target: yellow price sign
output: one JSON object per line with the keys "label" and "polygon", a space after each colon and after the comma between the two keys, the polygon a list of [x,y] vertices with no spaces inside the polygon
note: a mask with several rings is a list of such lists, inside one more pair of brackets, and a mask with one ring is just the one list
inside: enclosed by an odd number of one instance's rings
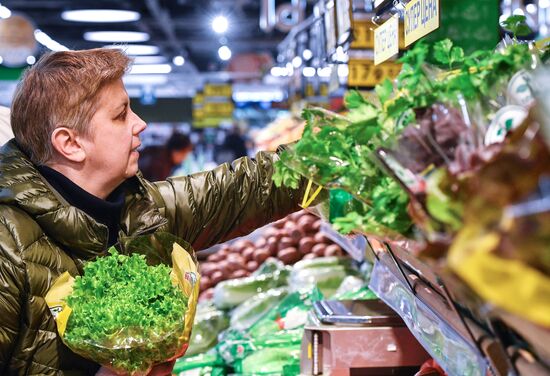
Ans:
{"label": "yellow price sign", "polygon": [[377,27],[371,21],[365,20],[358,20],[354,19],[352,24],[353,36],[353,40],[351,44],[351,49],[370,49],[374,48],[374,29]]}
{"label": "yellow price sign", "polygon": [[326,83],[321,83],[320,85],[319,92],[321,93],[319,93],[321,97],[327,97],[329,95],[328,84]]}
{"label": "yellow price sign", "polygon": [[222,116],[227,115],[232,115],[234,108],[234,107],[233,103],[229,102],[206,102],[203,107],[204,109],[204,113],[207,115],[218,115]]}
{"label": "yellow price sign", "polygon": [[315,96],[315,91],[314,87],[312,83],[307,83],[305,89],[305,96],[307,97],[311,97]]}
{"label": "yellow price sign", "polygon": [[204,94],[200,93],[197,93],[193,98],[193,102],[194,106],[195,104],[199,105],[203,103],[204,103]]}
{"label": "yellow price sign", "polygon": [[399,73],[401,69],[401,64],[391,61],[387,61],[375,66],[373,60],[359,59],[350,59],[348,64],[349,68],[348,83],[348,88],[361,87],[374,87],[385,79],[394,79]]}
{"label": "yellow price sign", "polygon": [[193,119],[203,119],[205,114],[203,109],[201,108],[194,108],[192,112],[192,115]]}
{"label": "yellow price sign", "polygon": [[207,97],[231,97],[232,95],[232,85],[228,84],[205,84],[204,89],[204,95]]}

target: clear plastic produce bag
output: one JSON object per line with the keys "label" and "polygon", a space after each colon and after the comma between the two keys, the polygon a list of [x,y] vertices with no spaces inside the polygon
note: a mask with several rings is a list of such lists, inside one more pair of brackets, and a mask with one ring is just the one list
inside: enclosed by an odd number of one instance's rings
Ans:
{"label": "clear plastic produce bag", "polygon": [[55,319],[58,331],[63,341],[71,350],[120,374],[127,375],[146,375],[154,365],[175,359],[183,355],[187,349],[197,303],[199,288],[199,275],[193,250],[186,242],[166,233],[155,234],[127,239],[119,245],[120,253],[114,247],[109,250],[110,254],[88,263],[84,266],[84,274],[75,278],[66,272],[57,279],[46,296],[46,301]]}

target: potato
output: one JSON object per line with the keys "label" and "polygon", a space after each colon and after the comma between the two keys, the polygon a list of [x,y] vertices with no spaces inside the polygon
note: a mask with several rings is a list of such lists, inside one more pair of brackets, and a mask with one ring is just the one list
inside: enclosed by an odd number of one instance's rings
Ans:
{"label": "potato", "polygon": [[300,218],[297,222],[297,226],[303,230],[304,231],[309,231],[316,220],[311,216],[307,215]]}
{"label": "potato", "polygon": [[285,249],[291,247],[293,247],[297,242],[293,239],[289,237],[282,237],[278,243],[278,249],[280,250]]}
{"label": "potato", "polygon": [[231,274],[230,278],[242,278],[247,276],[251,273],[246,270],[242,269],[239,269]]}
{"label": "potato", "polygon": [[317,258],[318,256],[313,253],[309,253],[305,255],[304,255],[302,259],[304,260]]}
{"label": "potato", "polygon": [[303,237],[299,242],[299,250],[302,255],[309,254],[312,250],[312,249],[316,243],[313,237]]}
{"label": "potato", "polygon": [[316,235],[315,233],[314,239],[316,243],[326,243],[330,244],[333,242],[327,237],[326,237],[324,233],[320,232],[319,231]]}
{"label": "potato", "polygon": [[287,221],[284,225],[283,229],[287,231],[287,233],[295,228],[296,228],[296,223],[292,221]]}
{"label": "potato", "polygon": [[289,232],[289,236],[296,242],[299,242],[305,235],[304,231],[302,231],[299,227],[295,227],[294,229]]}
{"label": "potato", "polygon": [[292,264],[300,260],[301,259],[301,255],[295,247],[290,247],[279,251],[277,254],[278,259],[282,261],[285,264]]}
{"label": "potato", "polygon": [[232,248],[236,251],[240,253],[246,248],[248,247],[252,247],[255,245],[249,240],[243,239],[239,239],[241,240],[238,240],[232,244]]}
{"label": "potato", "polygon": [[268,239],[266,248],[269,252],[271,256],[275,256],[278,250],[278,241],[276,238],[272,237]]}
{"label": "potato", "polygon": [[207,257],[207,261],[212,262],[217,262],[219,261],[224,257],[217,252],[212,254]]}
{"label": "potato", "polygon": [[210,279],[213,286],[217,285],[221,281],[226,279],[226,274],[219,270],[216,270],[212,275]]}
{"label": "potato", "polygon": [[254,244],[254,247],[257,248],[263,248],[265,247],[267,242],[265,238],[261,237],[263,238],[259,238]]}
{"label": "potato", "polygon": [[268,239],[269,237],[277,235],[279,232],[280,231],[273,227],[268,227],[263,233],[264,238]]}
{"label": "potato", "polygon": [[323,257],[325,253],[326,245],[322,243],[319,243],[314,245],[311,251],[313,253],[317,256],[319,257]]}
{"label": "potato", "polygon": [[270,253],[265,249],[259,249],[254,252],[253,258],[260,266],[270,255]]}
{"label": "potato", "polygon": [[272,224],[273,227],[277,229],[281,229],[283,228],[286,221],[283,219],[278,221],[277,221]]}
{"label": "potato", "polygon": [[328,245],[325,250],[324,255],[325,257],[336,256],[341,256],[343,255],[343,251],[340,246],[339,246],[336,244],[331,244],[333,245]]}
{"label": "potato", "polygon": [[227,268],[230,273],[232,273],[242,268],[245,263],[245,259],[242,257],[234,257],[236,258],[231,258],[227,260]]}
{"label": "potato", "polygon": [[249,261],[253,259],[253,255],[255,251],[255,248],[253,247],[246,247],[242,253],[243,258],[247,261]]}
{"label": "potato", "polygon": [[259,264],[255,261],[249,261],[246,265],[247,270],[250,272],[252,272],[259,268]]}
{"label": "potato", "polygon": [[210,276],[217,268],[216,264],[208,262],[204,262],[206,263],[201,263],[199,266],[200,274],[203,276]]}
{"label": "potato", "polygon": [[313,222],[311,226],[311,230],[314,231],[319,231],[320,229],[321,223],[322,221],[320,220],[316,220],[318,221]]}

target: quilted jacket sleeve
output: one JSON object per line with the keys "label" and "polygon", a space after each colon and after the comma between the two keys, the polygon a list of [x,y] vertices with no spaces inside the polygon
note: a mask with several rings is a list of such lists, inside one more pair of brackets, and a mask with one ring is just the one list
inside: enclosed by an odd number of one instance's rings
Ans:
{"label": "quilted jacket sleeve", "polygon": [[15,249],[15,245],[7,227],[0,223],[0,374],[4,375],[10,373],[9,369],[13,350],[18,336],[20,321],[21,301],[21,297],[24,287],[24,275],[23,268],[15,263],[12,258],[13,254],[11,250]]}
{"label": "quilted jacket sleeve", "polygon": [[191,243],[196,250],[204,249],[214,244],[247,234],[255,229],[300,209],[299,204],[303,198],[304,184],[296,190],[284,187],[278,188],[272,183],[273,163],[278,157],[276,153],[259,152],[254,159],[243,157],[230,164],[226,163],[210,171],[186,176],[170,178],[166,181],[154,183],[164,199],[167,217],[173,221],[176,234]]}

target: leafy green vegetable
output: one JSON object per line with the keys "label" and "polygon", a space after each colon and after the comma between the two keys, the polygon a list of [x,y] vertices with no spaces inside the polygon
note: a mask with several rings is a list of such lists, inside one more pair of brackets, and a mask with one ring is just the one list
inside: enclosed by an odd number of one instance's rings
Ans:
{"label": "leafy green vegetable", "polygon": [[523,15],[512,15],[505,20],[501,22],[501,26],[512,33],[515,39],[519,36],[526,36],[532,33],[532,31],[526,22],[526,17]]}
{"label": "leafy green vegetable", "polygon": [[435,43],[434,48],[434,58],[440,63],[446,65],[451,69],[455,66],[456,63],[462,63],[464,60],[464,52],[462,48],[458,47],[453,47],[453,43],[448,39],[446,39]]}
{"label": "leafy green vegetable", "polygon": [[181,345],[179,341],[184,325],[184,317],[187,301],[181,290],[173,285],[170,278],[170,268],[164,265],[148,266],[145,260],[145,256],[136,254],[129,256],[119,254],[111,247],[109,256],[99,258],[85,265],[84,276],[76,276],[72,293],[67,299],[67,303],[72,309],[64,339],[71,349],[92,359],[101,364],[111,364],[113,368],[130,372],[146,370],[151,364],[162,361],[176,353]]}
{"label": "leafy green vegetable", "polygon": [[278,160],[274,164],[275,171],[272,178],[274,182],[277,187],[284,186],[294,189],[298,188],[301,177],[299,173],[292,169],[286,166],[282,161]]}

